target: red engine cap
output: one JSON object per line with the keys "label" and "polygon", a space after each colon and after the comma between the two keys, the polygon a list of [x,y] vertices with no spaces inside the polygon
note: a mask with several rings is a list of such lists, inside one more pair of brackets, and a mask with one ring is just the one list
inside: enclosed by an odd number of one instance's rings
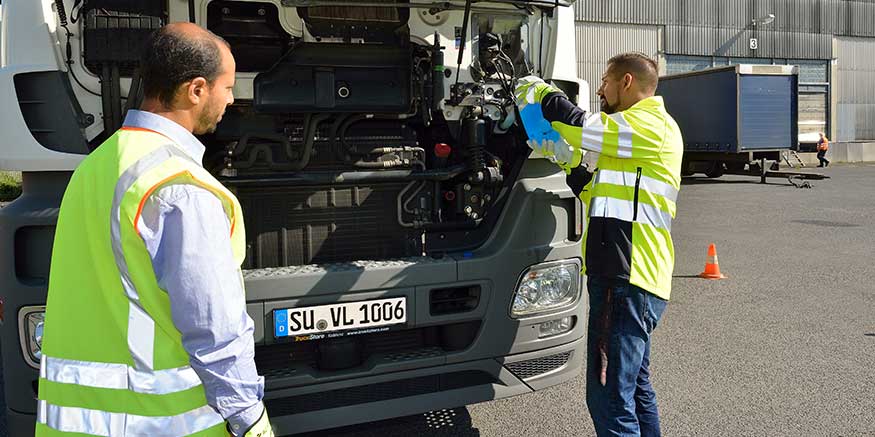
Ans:
{"label": "red engine cap", "polygon": [[441,158],[447,158],[452,151],[452,147],[445,143],[436,143],[434,147],[434,152],[436,157]]}

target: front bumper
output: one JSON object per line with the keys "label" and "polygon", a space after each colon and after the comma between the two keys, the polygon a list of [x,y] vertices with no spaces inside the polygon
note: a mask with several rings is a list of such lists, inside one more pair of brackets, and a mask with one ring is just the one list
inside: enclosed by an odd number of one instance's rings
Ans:
{"label": "front bumper", "polygon": [[[568,381],[578,375],[584,363],[585,343],[582,337],[570,343],[539,351],[505,357],[408,371],[357,379],[353,382],[339,382],[315,385],[296,390],[277,390],[266,394],[265,402],[277,435],[306,432],[417,414],[440,409],[451,408],[528,393]],[[6,409],[8,436],[34,435],[35,416]],[[277,414],[283,411],[296,409],[298,403],[307,400],[320,403],[333,402],[338,406],[295,414]],[[542,369],[540,373],[531,373],[533,369]]]}
{"label": "front bumper", "polygon": [[[407,371],[292,389],[271,391],[266,394],[265,402],[277,435],[306,432],[406,416],[440,409],[451,408],[528,393],[571,380],[579,374],[584,361],[585,343],[582,337],[569,343],[539,351],[493,359],[488,359]],[[318,406],[331,406],[301,413],[294,413],[295,408],[310,409]],[[531,373],[534,369],[542,370],[537,373]]]}

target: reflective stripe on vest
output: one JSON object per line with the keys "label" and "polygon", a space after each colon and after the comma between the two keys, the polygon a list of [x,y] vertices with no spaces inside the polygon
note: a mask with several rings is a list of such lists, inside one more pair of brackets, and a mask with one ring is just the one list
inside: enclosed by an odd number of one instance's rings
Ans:
{"label": "reflective stripe on vest", "polygon": [[75,384],[88,387],[114,389],[125,389],[144,394],[169,394],[186,390],[201,385],[201,381],[193,369],[189,366],[172,369],[145,371],[136,369],[124,364],[91,362],[56,358],[43,355],[41,360],[40,377],[49,381],[68,384]]}
{"label": "reflective stripe on vest", "polygon": [[153,369],[153,349],[152,339],[154,335],[154,322],[141,306],[139,301],[139,297],[129,273],[122,246],[121,229],[121,202],[125,194],[132,187],[139,177],[173,157],[190,160],[183,152],[177,150],[173,147],[165,146],[156,149],[143,157],[130,167],[119,177],[114,194],[111,213],[111,229],[113,253],[121,278],[122,284],[129,300],[130,309],[128,323],[128,346],[138,368],[143,369]]}
{"label": "reflective stripe on vest", "polygon": [[[633,222],[645,224],[671,232],[672,213],[645,202],[638,201],[636,209],[635,200],[622,199],[611,197],[594,195],[590,201],[590,217],[600,217],[613,218],[628,222]],[[679,191],[667,183],[645,176],[640,176],[636,173],[604,169],[598,169],[594,176],[594,185],[607,184],[620,186],[635,190],[643,191],[651,195],[656,195],[670,201],[673,206]]]}
{"label": "reflective stripe on vest", "polygon": [[[639,188],[648,192],[659,195],[673,202],[676,202],[679,191],[667,183],[647,176],[642,175],[639,184]],[[619,171],[604,169],[600,169],[595,176],[598,183],[604,183],[634,187],[636,182],[637,173]]]}
{"label": "reflective stripe on vest", "polygon": [[99,436],[176,436],[193,434],[219,425],[223,425],[224,421],[211,407],[205,406],[180,414],[172,416],[142,416],[123,413],[115,413],[76,407],[59,406],[41,400],[38,404],[37,422],[59,431],[94,435]]}
{"label": "reflective stripe on vest", "polygon": [[590,217],[600,217],[613,218],[628,222],[632,222],[650,225],[670,232],[672,220],[670,214],[651,205],[638,202],[637,213],[633,201],[624,200],[608,197],[593,197],[590,201]]}

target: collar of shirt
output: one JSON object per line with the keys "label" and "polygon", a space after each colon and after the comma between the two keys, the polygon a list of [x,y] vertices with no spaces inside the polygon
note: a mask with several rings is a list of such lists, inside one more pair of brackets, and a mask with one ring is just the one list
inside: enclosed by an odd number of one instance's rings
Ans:
{"label": "collar of shirt", "polygon": [[163,135],[171,140],[188,155],[197,162],[202,162],[205,150],[205,146],[189,131],[177,123],[165,117],[147,111],[133,110],[129,110],[122,126],[141,128],[151,130]]}

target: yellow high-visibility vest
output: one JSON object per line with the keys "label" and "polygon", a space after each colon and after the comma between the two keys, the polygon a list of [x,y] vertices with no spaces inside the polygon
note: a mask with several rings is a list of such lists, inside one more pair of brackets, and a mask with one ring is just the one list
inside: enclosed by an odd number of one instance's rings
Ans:
{"label": "yellow high-visibility vest", "polygon": [[169,296],[158,285],[148,252],[138,230],[141,210],[149,196],[159,188],[173,184],[193,184],[211,191],[221,200],[231,223],[231,239],[236,262],[242,263],[245,253],[244,225],[239,201],[210,174],[164,135],[142,128],[122,128],[86,158],[74,173],[62,201],[52,255],[41,362],[36,436],[65,435],[69,433],[106,436],[163,436],[168,435],[227,436],[224,418],[208,405],[201,380],[191,367],[179,333],[172,322]]}

